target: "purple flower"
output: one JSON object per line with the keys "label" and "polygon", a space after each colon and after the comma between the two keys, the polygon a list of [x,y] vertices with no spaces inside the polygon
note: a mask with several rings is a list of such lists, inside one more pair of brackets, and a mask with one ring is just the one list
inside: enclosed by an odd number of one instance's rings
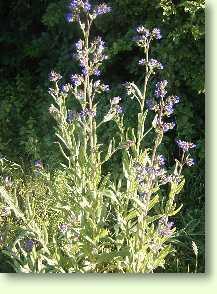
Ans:
{"label": "purple flower", "polygon": [[82,70],[82,72],[84,76],[88,75],[88,70],[85,66]]}
{"label": "purple flower", "polygon": [[80,86],[82,82],[81,79],[81,77],[79,75],[75,74],[71,76],[71,80],[74,85],[76,86]]}
{"label": "purple flower", "polygon": [[146,64],[146,60],[144,59],[140,59],[142,60],[139,60],[138,64],[141,65],[145,65]]}
{"label": "purple flower", "polygon": [[165,157],[162,155],[158,155],[157,157],[157,161],[160,166],[166,165],[165,164]]}
{"label": "purple flower", "polygon": [[71,23],[72,22],[74,21],[74,18],[72,13],[67,13],[65,17],[67,22]]}
{"label": "purple flower", "polygon": [[186,165],[190,167],[196,164],[195,163],[195,162],[193,158],[187,158],[186,161]]}
{"label": "purple flower", "polygon": [[96,116],[96,112],[90,109],[89,109],[87,113],[90,117],[95,117]]}
{"label": "purple flower", "polygon": [[163,65],[158,61],[155,59],[150,59],[148,63],[149,67],[160,69],[163,69]]}
{"label": "purple flower", "polygon": [[137,26],[137,31],[140,35],[141,34],[146,38],[150,36],[150,31],[143,26],[139,26],[138,28]]}
{"label": "purple flower", "polygon": [[167,93],[167,91],[165,89],[168,83],[168,81],[166,80],[165,80],[158,82],[156,85],[156,87],[155,94],[157,98],[164,98]]}
{"label": "purple flower", "polygon": [[175,105],[176,104],[180,102],[180,97],[178,96],[174,96],[173,98],[174,100]]}
{"label": "purple flower", "polygon": [[155,28],[152,30],[152,36],[157,39],[161,39],[162,38],[160,30],[161,29]]}
{"label": "purple flower", "polygon": [[172,123],[163,123],[162,128],[163,126],[163,132],[165,133],[170,130],[174,128],[176,126],[175,122],[170,122]]}
{"label": "purple flower", "polygon": [[35,244],[33,240],[29,239],[25,241],[24,245],[24,249],[27,253],[28,252],[32,251],[34,244]]}
{"label": "purple flower", "polygon": [[95,69],[94,74],[96,76],[100,76],[101,75],[101,71],[99,69]]}
{"label": "purple flower", "polygon": [[107,4],[103,3],[103,4],[98,5],[95,9],[94,11],[96,15],[100,15],[105,14],[111,12],[111,6],[110,8]]}
{"label": "purple flower", "polygon": [[173,233],[172,229],[174,226],[174,222],[168,222],[168,218],[167,217],[163,217],[159,220],[158,225],[158,231],[159,235],[163,237],[165,236],[170,237]]}
{"label": "purple flower", "polygon": [[164,106],[165,111],[168,116],[170,116],[174,111],[174,104],[171,102],[170,102]]}
{"label": "purple flower", "polygon": [[178,145],[183,151],[184,152],[189,151],[187,150],[192,149],[196,147],[196,145],[190,142],[182,141],[179,139],[177,140],[176,141],[176,142]]}
{"label": "purple flower", "polygon": [[79,113],[81,114],[79,114],[81,119],[88,117],[87,116],[91,117],[95,117],[96,116],[96,112],[91,109],[88,109],[86,108]]}
{"label": "purple flower", "polygon": [[117,114],[122,114],[123,113],[123,109],[120,105],[116,105],[115,109]]}
{"label": "purple flower", "polygon": [[101,53],[102,53],[102,52],[105,48],[105,43],[102,39],[102,37],[98,36],[100,37],[97,37],[96,41],[95,41],[97,49],[98,52]]}
{"label": "purple flower", "polygon": [[62,92],[68,93],[70,89],[70,85],[68,84],[63,84],[61,87]]}
{"label": "purple flower", "polygon": [[87,0],[84,4],[84,11],[87,12],[91,10],[91,5]]}
{"label": "purple flower", "polygon": [[76,46],[77,50],[82,50],[83,46],[83,44],[82,40],[79,40],[79,41],[75,43],[75,48]]}
{"label": "purple flower", "polygon": [[69,9],[70,8],[73,10],[77,9],[80,5],[81,3],[80,2],[82,1],[78,0],[72,0],[69,5]]}
{"label": "purple flower", "polygon": [[48,77],[50,81],[56,82],[60,80],[62,77],[59,73],[56,73],[56,72],[52,70],[49,75]]}

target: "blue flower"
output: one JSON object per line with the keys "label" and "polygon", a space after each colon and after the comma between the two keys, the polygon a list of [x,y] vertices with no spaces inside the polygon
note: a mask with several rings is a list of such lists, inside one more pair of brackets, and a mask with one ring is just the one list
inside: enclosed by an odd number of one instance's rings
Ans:
{"label": "blue flower", "polygon": [[32,251],[34,245],[34,241],[30,239],[26,241],[25,241],[24,245],[24,249],[27,253],[28,252]]}
{"label": "blue flower", "polygon": [[122,114],[123,113],[123,109],[120,105],[116,105],[115,109],[117,114]]}
{"label": "blue flower", "polygon": [[143,26],[142,25],[138,27],[136,28],[138,29],[136,29],[138,33],[142,35],[146,38],[150,36],[150,31]]}
{"label": "blue flower", "polygon": [[155,59],[150,59],[148,63],[149,67],[159,69],[163,69],[163,65],[158,61]]}
{"label": "blue flower", "polygon": [[170,237],[173,233],[172,228],[173,230],[174,224],[174,222],[168,222],[168,218],[167,217],[163,217],[159,220],[158,225],[158,231],[159,235],[163,237],[165,236]]}
{"label": "blue flower", "polygon": [[172,97],[174,98],[174,103],[176,104],[180,102],[180,98],[181,97],[177,96]]}
{"label": "blue flower", "polygon": [[190,167],[194,165],[195,165],[195,160],[192,158],[187,158],[186,161],[186,165]]}
{"label": "blue flower", "polygon": [[48,77],[50,81],[56,82],[60,80],[62,77],[59,73],[56,73],[56,72],[52,70],[49,75]]}
{"label": "blue flower", "polygon": [[82,72],[84,76],[88,75],[88,69],[84,67],[82,70]]}
{"label": "blue flower", "polygon": [[75,48],[76,46],[77,50],[82,50],[83,46],[83,44],[82,40],[79,40],[79,41],[75,43]]}
{"label": "blue flower", "polygon": [[99,69],[95,69],[94,74],[96,76],[100,76],[101,75],[101,71]]}
{"label": "blue flower", "polygon": [[86,12],[90,11],[92,6],[91,5],[87,0],[84,4],[84,11]]}
{"label": "blue flower", "polygon": [[68,84],[65,84],[61,85],[61,88],[62,92],[68,93],[70,89],[70,85]]}
{"label": "blue flower", "polygon": [[69,5],[69,9],[70,8],[73,10],[77,9],[80,5],[80,1],[78,0],[72,0]]}
{"label": "blue flower", "polygon": [[72,13],[67,13],[65,17],[67,22],[71,23],[72,22],[74,21],[74,18]]}
{"label": "blue flower", "polygon": [[140,59],[142,60],[139,60],[138,64],[141,65],[145,65],[146,64],[146,60],[144,59]]}
{"label": "blue flower", "polygon": [[155,28],[152,30],[152,36],[157,39],[161,39],[162,38],[160,30],[161,29]]}
{"label": "blue flower", "polygon": [[175,122],[170,122],[172,123],[163,123],[162,128],[163,126],[163,132],[165,133],[170,130],[171,130],[176,126]]}
{"label": "blue flower", "polygon": [[158,98],[164,98],[167,93],[167,91],[165,89],[168,83],[167,80],[165,80],[158,82],[156,85],[155,96]]}
{"label": "blue flower", "polygon": [[166,165],[165,164],[165,157],[162,155],[158,155],[157,157],[157,161],[160,166]]}
{"label": "blue flower", "polygon": [[196,145],[194,143],[183,141],[179,139],[177,140],[176,141],[176,142],[178,145],[183,151],[184,152],[189,151],[187,150],[192,149],[196,147]]}
{"label": "blue flower", "polygon": [[71,79],[72,83],[76,86],[80,86],[82,82],[81,79],[81,77],[79,75],[75,74],[73,75],[71,75]]}
{"label": "blue flower", "polygon": [[173,115],[174,109],[174,104],[172,102],[168,102],[170,103],[167,103],[164,107],[165,110],[167,115],[170,116],[172,113]]}
{"label": "blue flower", "polygon": [[105,14],[111,12],[111,7],[110,7],[106,4],[104,3],[99,5],[95,8],[94,13],[95,11],[96,15],[100,15]]}

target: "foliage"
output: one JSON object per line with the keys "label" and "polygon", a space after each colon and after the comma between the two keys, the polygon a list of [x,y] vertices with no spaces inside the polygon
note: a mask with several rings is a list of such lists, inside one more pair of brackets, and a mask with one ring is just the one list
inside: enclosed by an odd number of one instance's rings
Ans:
{"label": "foliage", "polygon": [[[137,1],[133,0],[121,1],[112,0],[108,2],[112,7],[112,13],[102,19],[97,20],[93,29],[94,35],[103,33],[108,44],[108,54],[110,58],[103,68],[103,74],[106,81],[114,85],[110,97],[120,95],[120,84],[127,80],[136,80],[140,86],[144,77],[144,72],[136,66],[140,52],[132,41],[134,28],[141,23],[145,24],[149,27],[154,27],[159,24],[163,34],[162,42],[151,49],[153,54],[165,64],[164,77],[170,81],[169,89],[172,93],[175,88],[177,94],[181,96],[182,100],[176,111],[178,137],[191,138],[198,145],[195,153],[197,160],[197,165],[190,171],[183,171],[188,180],[182,193],[183,213],[175,217],[177,226],[181,231],[179,239],[182,243],[176,243],[177,251],[176,256],[179,260],[179,271],[187,271],[188,264],[193,269],[191,244],[192,238],[199,246],[199,266],[198,271],[204,271],[204,29],[204,1],[173,1],[157,0],[151,1],[143,0]],[[52,121],[47,115],[47,110],[51,100],[45,92],[48,87],[48,83],[44,81],[51,67],[65,73],[64,79],[72,72],[77,70],[77,66],[71,62],[71,44],[79,37],[78,26],[67,26],[64,19],[67,5],[67,1],[46,0],[34,2],[12,1],[1,2],[1,36],[0,40],[2,49],[0,59],[1,68],[0,97],[0,121],[1,125],[0,142],[0,152],[23,165],[24,160],[26,172],[30,170],[32,160],[40,158],[45,162],[48,169],[56,165],[61,157],[57,151],[57,144],[53,144],[54,138],[54,132],[50,125]],[[113,136],[118,137],[118,130],[114,123],[110,122],[98,131],[101,143],[106,145]],[[173,147],[174,133],[165,136],[165,146],[160,147],[170,164],[177,155],[178,149]],[[136,116],[132,109],[132,101],[123,99],[123,106],[126,113],[125,126],[136,126]],[[121,155],[119,151],[112,158],[112,162],[105,163],[102,169],[104,173],[117,171],[117,175],[121,173],[120,166]],[[99,102],[101,113],[98,114],[100,119],[109,106],[109,95],[103,95]],[[173,257],[167,266],[168,270],[176,271],[177,265]],[[148,134],[147,140],[153,140],[152,134]],[[138,111],[136,103],[133,108]]]}

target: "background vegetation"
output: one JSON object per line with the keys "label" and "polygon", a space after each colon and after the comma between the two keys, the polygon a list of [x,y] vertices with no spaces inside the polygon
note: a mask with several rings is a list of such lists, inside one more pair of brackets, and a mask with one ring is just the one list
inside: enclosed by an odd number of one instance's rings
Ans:
{"label": "background vegetation", "polygon": [[[110,58],[104,69],[104,78],[112,87],[113,94],[117,94],[123,97],[125,110],[129,118],[129,124],[133,124],[135,120],[134,112],[127,104],[121,84],[125,81],[130,80],[139,81],[143,79],[143,74],[137,63],[141,53],[132,40],[135,28],[140,24],[150,27],[159,27],[164,38],[154,49],[153,55],[166,66],[161,77],[170,80],[170,90],[182,97],[182,103],[177,107],[176,114],[177,126],[176,133],[166,136],[171,150],[165,147],[164,153],[168,160],[172,160],[171,154],[175,155],[178,151],[174,144],[174,136],[197,143],[196,158],[196,167],[186,171],[187,182],[181,197],[184,204],[182,211],[174,220],[180,229],[176,243],[177,256],[168,260],[167,271],[187,272],[193,261],[192,240],[196,242],[199,252],[198,272],[204,272],[205,268],[204,254],[205,256],[204,207],[204,111],[205,106],[204,91],[204,46],[205,32],[204,1],[166,0],[111,0],[107,2],[114,8],[112,14],[104,17],[94,26],[95,34],[104,35],[108,48]],[[51,99],[47,92],[49,85],[47,77],[51,69],[64,73],[66,82],[70,74],[78,67],[72,57],[73,44],[79,37],[78,31],[75,26],[68,25],[64,18],[67,8],[68,1],[62,0],[36,0],[31,1],[12,0],[0,2],[0,13],[1,17],[0,38],[0,154],[25,166],[27,173],[34,159],[41,159],[50,168],[55,168],[58,161],[58,156],[52,124],[52,119],[48,113],[48,108],[51,103]],[[109,125],[103,130],[101,136],[102,142],[106,142],[107,138],[115,133],[114,125]],[[11,271],[5,264],[5,257],[0,254],[0,272]],[[109,169],[118,168],[118,156],[111,166],[105,167]],[[108,105],[109,97],[102,97],[102,108]]]}

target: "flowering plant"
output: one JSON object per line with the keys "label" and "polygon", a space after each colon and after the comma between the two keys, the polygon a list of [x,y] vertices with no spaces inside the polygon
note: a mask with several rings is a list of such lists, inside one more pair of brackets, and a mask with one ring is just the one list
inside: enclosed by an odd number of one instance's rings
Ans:
{"label": "flowering plant", "polygon": [[[183,205],[177,206],[176,198],[184,186],[183,165],[192,166],[195,162],[190,156],[189,150],[196,147],[193,143],[177,140],[177,144],[182,151],[181,160],[176,159],[173,170],[166,169],[166,159],[158,151],[166,132],[174,129],[175,123],[171,118],[176,106],[180,100],[178,96],[167,95],[167,80],[158,81],[152,98],[146,99],[150,79],[154,77],[157,71],[163,69],[163,65],[158,61],[149,57],[152,43],[162,38],[160,30],[156,28],[150,30],[142,26],[137,27],[135,41],[142,49],[145,56],[138,63],[146,71],[142,89],[133,82],[124,83],[128,96],[138,102],[139,110],[136,128],[126,128],[124,122],[124,111],[121,105],[123,98],[117,96],[111,98],[108,111],[100,122],[98,115],[98,102],[103,92],[109,92],[110,87],[100,79],[102,63],[108,59],[104,40],[100,37],[91,40],[91,25],[96,18],[111,11],[107,4],[99,4],[94,7],[86,0],[71,0],[69,7],[70,11],[66,16],[67,22],[78,22],[83,37],[76,42],[74,58],[80,63],[81,73],[72,73],[69,83],[61,84],[62,76],[54,71],[50,72],[49,79],[54,85],[48,90],[54,101],[48,110],[56,122],[57,143],[63,156],[62,169],[54,175],[45,169],[40,159],[35,162],[35,175],[40,182],[42,192],[47,194],[46,206],[42,208],[46,221],[40,223],[35,214],[36,203],[27,197],[27,205],[20,206],[20,202],[10,197],[13,187],[5,188],[9,182],[9,178],[4,178],[5,184],[1,187],[0,194],[3,200],[2,217],[9,217],[10,211],[13,210],[14,217],[21,220],[21,233],[14,241],[13,246],[4,252],[16,257],[16,270],[27,272],[136,272],[152,272],[159,267],[164,267],[166,257],[174,251],[171,242],[176,229],[174,223],[170,218],[178,213]],[[99,143],[98,129],[105,125],[109,121],[114,121],[119,131],[119,141],[112,139],[107,147]],[[109,174],[103,174],[102,169],[104,163],[110,161],[116,152],[121,152],[123,172],[116,182]],[[152,148],[144,148],[144,142],[149,132],[155,132]],[[149,130],[145,129],[146,118],[150,112],[154,112],[154,118]],[[69,108],[70,99],[75,99],[80,106],[76,109]]]}

